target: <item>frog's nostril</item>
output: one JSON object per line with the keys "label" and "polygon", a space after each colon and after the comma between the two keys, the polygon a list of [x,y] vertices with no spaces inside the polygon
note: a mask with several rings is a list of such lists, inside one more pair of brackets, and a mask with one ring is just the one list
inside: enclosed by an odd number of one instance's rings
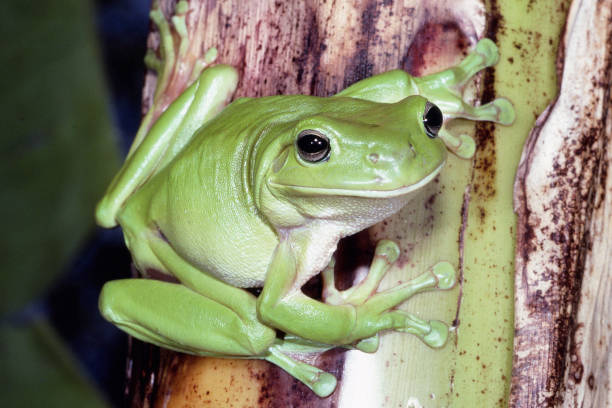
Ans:
{"label": "frog's nostril", "polygon": [[377,153],[371,153],[368,155],[368,159],[373,163],[376,164],[378,161],[380,157],[379,156]]}

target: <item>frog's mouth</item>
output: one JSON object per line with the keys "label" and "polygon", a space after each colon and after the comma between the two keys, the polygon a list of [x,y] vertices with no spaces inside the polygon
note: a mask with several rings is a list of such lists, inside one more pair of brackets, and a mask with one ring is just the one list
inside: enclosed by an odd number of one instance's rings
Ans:
{"label": "frog's mouth", "polygon": [[300,186],[283,184],[270,181],[270,185],[277,188],[289,190],[300,195],[309,196],[344,196],[353,197],[376,198],[390,198],[397,197],[408,194],[423,187],[432,181],[440,172],[444,164],[443,162],[435,169],[416,183],[392,189],[383,189],[379,190],[369,189],[354,189],[340,188],[318,187]]}

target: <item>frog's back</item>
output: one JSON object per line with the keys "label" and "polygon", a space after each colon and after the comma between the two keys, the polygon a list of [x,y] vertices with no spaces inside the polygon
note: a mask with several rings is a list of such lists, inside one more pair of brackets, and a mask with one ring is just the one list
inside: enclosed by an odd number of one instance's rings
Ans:
{"label": "frog's back", "polygon": [[[323,107],[328,99],[296,95],[237,100],[218,116],[199,130],[185,147],[166,167],[155,174],[135,195],[127,204],[124,213],[146,211],[147,225],[155,225],[179,255],[194,266],[238,287],[260,287],[263,283],[269,262],[278,243],[276,232],[255,205],[256,173],[262,174],[261,163],[256,158],[259,149],[263,149],[279,134],[268,130],[274,126],[286,129],[298,120],[319,110],[334,107]],[[123,220],[130,220],[131,216],[122,216]]]}
{"label": "frog's back", "polygon": [[[134,217],[147,217],[149,227],[158,228],[173,249],[184,259],[197,268],[231,284],[240,287],[258,287],[263,284],[268,265],[278,242],[277,235],[254,205],[250,161],[257,142],[256,136],[261,130],[251,123],[263,123],[261,113],[250,122],[248,117],[256,113],[247,109],[234,109],[241,117],[225,114],[201,128],[185,148],[163,169],[157,173],[129,200],[119,218],[124,230]],[[250,100],[243,100],[239,104],[248,104]]]}

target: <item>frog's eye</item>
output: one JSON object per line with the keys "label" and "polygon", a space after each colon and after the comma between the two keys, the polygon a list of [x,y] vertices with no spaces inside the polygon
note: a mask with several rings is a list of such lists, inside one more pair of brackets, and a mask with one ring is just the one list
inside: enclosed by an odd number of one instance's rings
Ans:
{"label": "frog's eye", "polygon": [[437,106],[430,102],[426,102],[423,118],[423,122],[426,133],[430,138],[435,138],[442,126],[443,122],[443,116],[441,110]]}
{"label": "frog's eye", "polygon": [[300,132],[297,138],[297,142],[296,142],[298,153],[303,160],[310,162],[320,162],[329,158],[331,148],[328,138],[320,132],[315,130],[305,130]]}

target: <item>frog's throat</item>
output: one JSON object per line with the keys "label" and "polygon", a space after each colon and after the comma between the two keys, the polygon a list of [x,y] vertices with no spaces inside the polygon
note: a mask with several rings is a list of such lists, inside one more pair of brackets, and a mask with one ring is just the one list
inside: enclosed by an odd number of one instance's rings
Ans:
{"label": "frog's throat", "polygon": [[423,187],[433,180],[439,173],[445,164],[443,162],[434,170],[416,183],[398,188],[387,190],[359,190],[353,189],[331,188],[300,186],[290,185],[273,182],[270,182],[271,186],[278,188],[283,188],[304,196],[346,196],[372,198],[390,198],[397,197],[408,194]]}

